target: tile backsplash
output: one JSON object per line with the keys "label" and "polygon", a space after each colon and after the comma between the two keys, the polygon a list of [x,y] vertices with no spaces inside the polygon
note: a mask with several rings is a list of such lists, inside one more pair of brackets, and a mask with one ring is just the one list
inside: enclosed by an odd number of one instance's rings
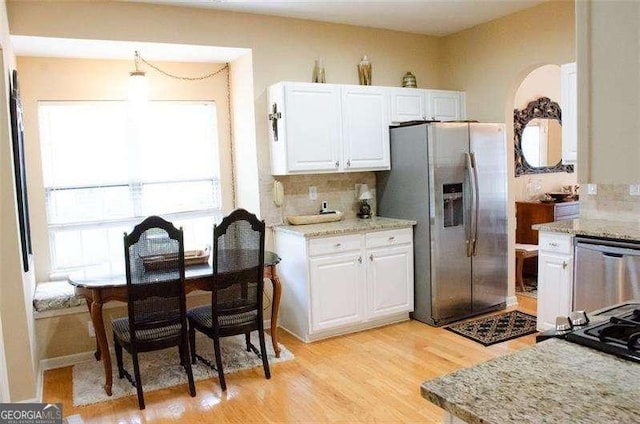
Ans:
{"label": "tile backsplash", "polygon": [[[328,209],[342,211],[345,219],[356,218],[359,205],[356,196],[355,188],[356,184],[368,184],[369,189],[374,198],[368,202],[372,207],[372,213],[375,214],[376,202],[375,195],[376,180],[374,172],[356,172],[354,173],[337,173],[317,175],[305,175],[279,176],[274,178],[282,183],[284,187],[284,204],[278,208],[270,201],[271,214],[267,220],[269,224],[285,223],[285,217],[289,215],[304,215],[317,214],[321,208],[322,201],[328,201]],[[309,200],[309,186],[317,187],[317,200]]]}
{"label": "tile backsplash", "polygon": [[630,186],[627,184],[597,184],[597,193],[593,195],[587,194],[587,184],[582,184],[580,192],[580,217],[586,219],[599,219],[621,221],[640,221],[640,196],[633,196],[629,194]]}

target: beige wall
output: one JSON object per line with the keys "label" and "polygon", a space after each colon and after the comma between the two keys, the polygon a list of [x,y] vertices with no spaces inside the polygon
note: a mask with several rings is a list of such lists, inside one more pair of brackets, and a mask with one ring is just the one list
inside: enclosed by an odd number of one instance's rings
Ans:
{"label": "beige wall", "polygon": [[612,184],[627,184],[640,182],[640,145],[639,141],[640,127],[640,50],[637,43],[640,38],[640,1],[602,1],[582,0],[577,3],[576,12],[580,18],[577,22],[578,74],[578,121],[580,180],[585,183]]}
{"label": "beige wall", "polygon": [[509,250],[509,296],[515,295],[515,195],[522,189],[515,183],[514,172],[513,125],[512,120],[515,94],[521,82],[531,71],[540,66],[550,64],[558,65],[575,61],[575,14],[573,1],[555,0],[518,12],[443,38],[443,76],[442,85],[452,89],[458,89],[466,92],[468,118],[488,122],[501,122],[507,125],[507,170],[510,185],[508,206]]}
{"label": "beige wall", "polygon": [[2,77],[0,81],[0,91],[2,98],[0,105],[0,191],[0,278],[0,364],[1,369],[0,374],[0,393],[5,401],[33,400],[36,396],[37,364],[35,349],[34,323],[30,306],[34,284],[33,272],[23,273],[19,231],[17,217],[15,183],[13,173],[12,145],[8,107],[9,76],[15,67],[15,59],[9,38],[9,29],[5,5],[3,1],[0,5],[0,42],[2,49]]}
{"label": "beige wall", "polygon": [[[560,82],[560,67],[557,65],[545,65],[535,69],[525,77],[515,93],[514,109],[524,109],[529,102],[544,96],[560,104],[561,99]],[[542,193],[557,191],[561,191],[562,185],[573,185],[577,183],[577,172],[571,173],[561,172],[557,173],[526,175],[516,177],[510,174],[509,187],[515,201],[527,201],[526,185],[529,180],[535,181],[539,180],[542,187]],[[561,151],[549,155],[552,157],[561,157]],[[559,150],[561,150],[561,146],[558,143],[555,147]],[[561,137],[560,133],[555,137]]]}
{"label": "beige wall", "polygon": [[[50,265],[50,255],[41,160],[37,107],[38,101],[55,100],[125,100],[127,96],[127,78],[133,67],[133,61],[96,60],[18,57],[18,67],[20,72],[25,121],[25,139],[27,160],[31,226],[37,281],[49,281]],[[150,100],[212,100],[216,103],[222,183],[227,188],[223,192],[223,207],[227,213],[233,208],[230,189],[231,171],[228,104],[226,71],[214,78],[198,81],[185,81],[170,78],[148,69],[149,95]],[[162,69],[179,76],[200,76],[219,69],[225,64],[201,63],[159,63]],[[175,140],[176,147],[180,145],[180,140]]]}

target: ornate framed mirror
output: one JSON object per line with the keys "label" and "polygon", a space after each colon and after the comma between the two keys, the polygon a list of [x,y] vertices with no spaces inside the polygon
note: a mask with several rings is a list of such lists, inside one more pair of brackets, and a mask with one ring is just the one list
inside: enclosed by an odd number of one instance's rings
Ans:
{"label": "ornate framed mirror", "polygon": [[514,109],[515,176],[530,174],[561,172],[574,173],[573,165],[562,165],[561,110],[559,105],[546,97],[541,97],[529,103],[525,109]]}

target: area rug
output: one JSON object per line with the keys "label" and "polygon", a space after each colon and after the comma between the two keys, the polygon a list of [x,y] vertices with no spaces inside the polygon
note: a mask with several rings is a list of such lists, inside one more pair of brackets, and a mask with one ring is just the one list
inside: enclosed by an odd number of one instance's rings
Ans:
{"label": "area rug", "polygon": [[[79,406],[93,404],[136,394],[136,390],[126,378],[119,379],[115,357],[112,351],[113,375],[112,396],[107,396],[103,388],[104,380],[104,370],[102,362],[93,360],[77,364],[73,368],[73,406]],[[159,389],[187,383],[187,377],[183,367],[179,364],[178,351],[177,347],[164,350],[139,354],[139,362],[144,394]],[[257,367],[262,367],[262,361],[252,352],[247,352],[245,346],[244,335],[221,338],[221,348],[225,375],[241,370]],[[270,336],[265,334],[268,359],[270,365],[276,363],[287,361],[294,358],[293,354],[280,343],[280,358],[275,358]],[[210,361],[214,362],[213,345],[211,340],[204,336],[198,335],[196,342],[198,354]],[[192,366],[195,381],[211,378],[217,379],[217,372],[208,367],[199,360]],[[123,359],[125,368],[133,375],[131,356],[123,350]],[[256,332],[251,335],[252,343],[256,346],[260,346]]]}
{"label": "area rug", "polygon": [[512,311],[501,314],[485,317],[449,326],[445,329],[470,339],[483,345],[488,346],[537,332],[536,327],[536,317],[524,313],[519,311]]}
{"label": "area rug", "polygon": [[525,286],[525,291],[521,291],[519,287],[516,290],[516,294],[522,296],[537,299],[537,287]]}
{"label": "area rug", "polygon": [[524,291],[521,290],[520,286],[516,284],[516,294],[526,297],[535,298],[537,299],[537,278],[534,276],[524,276]]}

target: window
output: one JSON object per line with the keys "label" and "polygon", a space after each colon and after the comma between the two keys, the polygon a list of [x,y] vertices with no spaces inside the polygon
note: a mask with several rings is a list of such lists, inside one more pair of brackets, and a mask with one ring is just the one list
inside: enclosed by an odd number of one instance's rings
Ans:
{"label": "window", "polygon": [[150,102],[144,113],[129,113],[127,102],[39,102],[40,133],[52,272],[86,277],[122,273],[124,269],[123,234],[148,215],[159,215],[184,228],[185,249],[202,248],[211,243],[213,221],[221,216],[221,192],[215,103],[211,102],[196,102],[176,101]]}

